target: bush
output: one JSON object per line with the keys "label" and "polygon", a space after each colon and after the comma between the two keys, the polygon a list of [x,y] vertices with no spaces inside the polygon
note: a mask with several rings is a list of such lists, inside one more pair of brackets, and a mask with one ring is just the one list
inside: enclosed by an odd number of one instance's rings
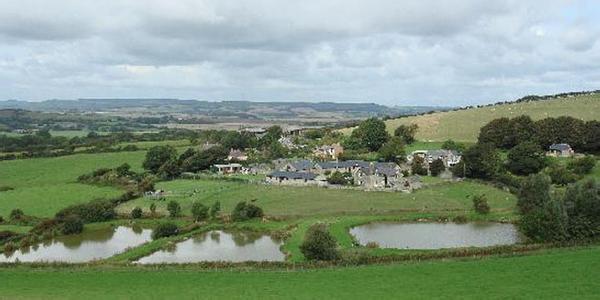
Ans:
{"label": "bush", "polygon": [[181,212],[181,208],[178,202],[177,202],[173,200],[169,202],[167,206],[167,209],[169,213],[170,217],[175,217],[179,216]]}
{"label": "bush", "polygon": [[441,148],[447,150],[453,150],[461,152],[465,150],[465,148],[464,144],[458,143],[450,139],[451,140],[447,140],[442,144]]}
{"label": "bush", "polygon": [[321,260],[328,261],[337,259],[339,256],[337,249],[337,243],[334,237],[329,232],[325,224],[315,224],[308,229],[303,242],[300,246],[300,249],[307,260]]}
{"label": "bush", "polygon": [[487,198],[486,196],[482,194],[483,195],[477,195],[473,196],[473,205],[476,212],[480,214],[488,214],[490,211],[490,207],[488,203]]}
{"label": "bush", "polygon": [[135,207],[131,212],[131,218],[136,219],[138,219],[142,217],[143,216],[143,212],[141,208],[139,207]]}
{"label": "bush", "polygon": [[215,201],[215,202],[211,207],[210,211],[210,215],[212,219],[216,218],[221,210],[221,205],[219,201]]}
{"label": "bush", "polygon": [[445,167],[444,163],[441,159],[437,159],[432,162],[430,166],[430,170],[431,176],[437,176],[443,172],[444,170],[445,172]]}
{"label": "bush", "polygon": [[259,207],[251,203],[249,204],[243,201],[237,204],[234,209],[231,216],[233,221],[245,221],[254,218],[259,218],[263,216],[263,210]]}
{"label": "bush", "polygon": [[151,213],[151,215],[153,215],[154,216],[156,212],[156,205],[155,203],[151,203],[149,208]]}
{"label": "bush", "polygon": [[550,177],[552,184],[560,185],[564,186],[570,183],[573,183],[577,181],[578,177],[566,168],[566,167],[556,164],[548,168],[546,173]]}
{"label": "bush", "polygon": [[82,232],[84,228],[84,226],[83,222],[80,217],[79,217],[75,215],[70,215],[65,218],[63,224],[62,233],[67,235],[74,234],[78,234]]}
{"label": "bush", "polygon": [[4,223],[4,219],[1,215],[0,217],[0,224],[3,223]]}
{"label": "bush", "polygon": [[152,234],[152,238],[155,239],[172,236],[177,235],[179,231],[178,226],[173,223],[163,223],[158,225],[155,229]]}
{"label": "bush", "polygon": [[64,219],[70,215],[77,215],[81,218],[83,222],[88,223],[101,222],[110,220],[115,218],[116,214],[114,210],[114,206],[111,202],[104,200],[97,200],[86,204],[82,204],[74,205],[68,207],[58,212],[55,216],[59,219]]}
{"label": "bush", "polygon": [[578,175],[583,175],[590,174],[595,166],[596,162],[595,158],[591,156],[586,156],[581,158],[575,159],[569,162],[567,166],[567,169]]}
{"label": "bush", "polygon": [[327,182],[330,184],[344,185],[348,184],[348,181],[345,176],[341,172],[337,171],[335,171],[327,178]]}
{"label": "bush", "polygon": [[191,208],[191,212],[193,217],[196,222],[202,221],[207,219],[208,217],[209,208],[201,203],[199,202],[194,202]]}
{"label": "bush", "polygon": [[416,156],[413,159],[411,166],[411,171],[413,175],[419,175],[426,176],[428,173],[427,168],[425,168],[424,164],[424,160],[422,157]]}
{"label": "bush", "polygon": [[24,212],[22,210],[17,208],[18,209],[14,209],[11,211],[9,216],[10,220],[21,220],[24,216]]}
{"label": "bush", "polygon": [[533,142],[523,142],[511,149],[508,155],[507,167],[510,172],[516,175],[527,175],[539,172],[546,166],[546,158],[544,152],[538,144]]}
{"label": "bush", "polygon": [[4,241],[19,235],[17,233],[10,231],[0,231],[0,242],[4,242]]}
{"label": "bush", "polygon": [[9,190],[14,190],[14,188],[9,186],[0,186],[0,192],[11,191]]}

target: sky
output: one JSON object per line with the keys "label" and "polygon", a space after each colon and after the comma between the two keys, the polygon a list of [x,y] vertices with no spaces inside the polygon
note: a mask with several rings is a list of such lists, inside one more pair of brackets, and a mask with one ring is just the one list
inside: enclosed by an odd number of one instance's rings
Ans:
{"label": "sky", "polygon": [[93,0],[1,0],[0,5],[0,99],[30,100],[93,98],[170,98],[210,100],[371,102],[387,105],[447,105],[458,106],[516,99],[524,95],[600,89],[600,1],[554,0],[436,0],[205,0]]}

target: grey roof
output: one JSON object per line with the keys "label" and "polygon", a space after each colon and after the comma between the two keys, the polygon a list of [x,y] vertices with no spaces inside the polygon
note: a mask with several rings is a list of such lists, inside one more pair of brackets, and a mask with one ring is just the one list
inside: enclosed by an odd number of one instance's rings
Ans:
{"label": "grey roof", "polygon": [[270,177],[282,178],[293,179],[301,179],[312,180],[316,178],[317,176],[316,174],[305,172],[291,172],[279,171],[275,171],[268,175]]}
{"label": "grey roof", "polygon": [[292,162],[290,164],[294,169],[299,170],[308,170],[312,169],[313,165],[313,162],[309,160],[300,160]]}
{"label": "grey roof", "polygon": [[570,149],[571,149],[570,145],[565,143],[560,143],[562,144],[553,144],[549,146],[549,150],[566,151]]}
{"label": "grey roof", "polygon": [[318,162],[317,164],[320,168],[325,169],[334,169],[338,168],[342,169],[346,168],[359,167],[363,169],[370,168],[370,162],[359,160],[348,160],[346,161],[336,161]]}
{"label": "grey roof", "polygon": [[398,166],[396,163],[384,162],[379,162],[375,164],[375,172],[378,174],[382,174],[388,176],[393,176],[397,175],[398,171]]}
{"label": "grey roof", "polygon": [[447,156],[453,155],[456,156],[460,155],[457,151],[451,150],[440,149],[436,150],[429,150],[427,151],[427,155],[429,155],[433,157],[433,158],[437,158]]}

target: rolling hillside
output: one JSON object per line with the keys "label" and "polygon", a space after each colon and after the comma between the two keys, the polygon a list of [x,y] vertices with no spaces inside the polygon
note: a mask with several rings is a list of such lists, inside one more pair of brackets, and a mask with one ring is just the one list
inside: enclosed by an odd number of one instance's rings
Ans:
{"label": "rolling hillside", "polygon": [[[390,120],[386,121],[388,130],[391,134],[396,127],[402,124],[417,124],[419,128],[416,139],[424,141],[441,141],[452,139],[456,141],[471,142],[476,141],[480,128],[491,120],[502,117],[514,117],[525,114],[530,116],[535,120],[547,117],[570,116],[584,120],[600,120],[600,94],[595,94],[546,100],[504,104],[456,111],[443,112]],[[344,133],[349,133],[350,129],[346,129]]]}

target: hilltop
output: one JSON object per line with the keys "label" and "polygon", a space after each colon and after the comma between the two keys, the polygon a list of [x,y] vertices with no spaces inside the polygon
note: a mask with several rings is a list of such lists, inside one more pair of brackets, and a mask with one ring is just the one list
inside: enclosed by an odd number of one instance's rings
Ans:
{"label": "hilltop", "polygon": [[[548,117],[569,116],[585,120],[600,120],[600,93],[577,93],[568,95],[543,97],[529,96],[514,102],[508,102],[480,107],[474,107],[450,111],[391,119],[386,121],[387,129],[391,133],[400,125],[417,124],[419,128],[416,138],[423,141],[441,141],[452,139],[456,141],[471,142],[476,141],[481,127],[491,120],[502,117],[515,117],[521,115],[528,115],[535,120],[542,119]],[[348,133],[351,129],[345,129],[344,133]]]}

